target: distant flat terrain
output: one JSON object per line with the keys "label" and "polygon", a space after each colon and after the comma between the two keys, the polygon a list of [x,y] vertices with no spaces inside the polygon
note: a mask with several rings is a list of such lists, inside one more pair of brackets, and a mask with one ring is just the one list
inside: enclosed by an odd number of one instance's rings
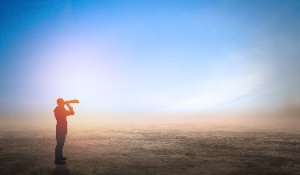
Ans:
{"label": "distant flat terrain", "polygon": [[158,174],[162,175],[167,174],[171,175],[176,174],[268,174],[272,175],[293,174],[300,174],[300,130],[268,129],[257,129],[242,127],[215,125],[128,125],[104,125],[87,129],[69,128],[64,153],[68,159],[66,165],[54,165],[55,129],[36,129],[2,130],[0,134],[0,174],[7,175],[25,175],[29,174],[44,175],[51,175],[60,174],[67,175],[126,174]]}

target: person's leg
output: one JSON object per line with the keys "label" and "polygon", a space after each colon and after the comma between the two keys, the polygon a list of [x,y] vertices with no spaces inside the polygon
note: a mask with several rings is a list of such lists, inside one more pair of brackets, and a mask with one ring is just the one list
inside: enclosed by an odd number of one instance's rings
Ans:
{"label": "person's leg", "polygon": [[64,144],[65,139],[65,135],[60,132],[60,128],[57,128],[56,132],[56,136],[57,144],[55,150],[55,163],[63,162],[61,160],[62,155],[62,151]]}
{"label": "person's leg", "polygon": [[60,136],[58,137],[57,138],[57,144],[55,150],[55,163],[59,163],[63,162],[62,160],[62,156],[63,142],[64,138]]}
{"label": "person's leg", "polygon": [[66,135],[65,133],[62,137],[62,147],[61,156],[61,160],[66,160],[66,159],[63,155],[63,149],[66,137]]}

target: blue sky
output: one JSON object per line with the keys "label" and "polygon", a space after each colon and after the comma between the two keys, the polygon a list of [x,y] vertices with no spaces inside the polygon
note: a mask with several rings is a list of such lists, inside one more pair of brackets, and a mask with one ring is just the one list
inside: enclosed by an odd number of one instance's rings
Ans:
{"label": "blue sky", "polygon": [[272,108],[292,103],[299,103],[300,93],[299,89],[300,81],[300,3],[295,1],[168,1],[144,1],[35,1],[0,1],[0,9],[0,76],[1,94],[0,105],[1,111],[31,111],[37,109],[47,111],[53,108],[58,97],[69,99],[77,98],[81,101],[80,108],[87,111],[134,112],[196,112],[226,110],[261,109]]}

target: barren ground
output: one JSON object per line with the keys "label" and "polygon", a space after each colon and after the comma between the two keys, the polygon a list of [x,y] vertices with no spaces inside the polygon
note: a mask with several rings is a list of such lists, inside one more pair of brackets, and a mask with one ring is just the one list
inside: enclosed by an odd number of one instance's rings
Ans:
{"label": "barren ground", "polygon": [[39,175],[72,174],[76,175],[111,174],[203,174],[234,174],[238,175],[245,174],[300,174],[300,130],[266,129],[215,125],[132,125],[108,125],[85,129],[69,128],[64,153],[68,159],[66,165],[54,165],[55,129],[7,130],[2,129],[0,136],[0,174],[7,175],[18,175],[34,174]]}

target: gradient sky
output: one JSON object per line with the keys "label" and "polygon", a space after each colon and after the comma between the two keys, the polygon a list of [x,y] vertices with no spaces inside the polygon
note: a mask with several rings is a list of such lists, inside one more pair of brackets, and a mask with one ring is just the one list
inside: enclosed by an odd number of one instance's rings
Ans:
{"label": "gradient sky", "polygon": [[81,103],[75,108],[86,111],[101,112],[185,112],[189,113],[207,111],[275,108],[287,104],[300,103],[300,1],[266,0],[216,1],[169,0],[90,1],[66,1],[60,0],[32,1],[0,1],[0,107],[1,113],[16,111],[52,111],[59,96],[68,99],[78,98]]}

